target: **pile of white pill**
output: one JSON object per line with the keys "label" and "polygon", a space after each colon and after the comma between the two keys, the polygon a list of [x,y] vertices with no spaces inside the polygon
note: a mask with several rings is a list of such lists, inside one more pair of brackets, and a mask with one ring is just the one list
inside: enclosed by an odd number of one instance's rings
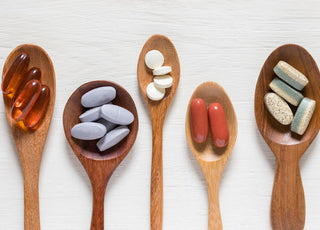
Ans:
{"label": "pile of white pill", "polygon": [[88,108],[88,110],[79,116],[81,123],[75,125],[71,130],[71,135],[75,138],[82,140],[92,140],[101,139],[97,142],[97,146],[100,151],[105,151],[118,143],[128,135],[130,131],[127,125],[131,124],[134,120],[134,117],[132,113],[126,109],[111,103],[116,98],[116,91],[114,87],[108,86],[104,86],[93,89],[84,94],[81,98],[81,103],[83,107]]}
{"label": "pile of white pill", "polygon": [[146,93],[148,98],[152,100],[157,101],[163,99],[163,98],[165,94],[165,89],[171,87],[173,82],[173,79],[169,74],[172,70],[171,66],[163,66],[164,62],[164,57],[162,53],[160,51],[156,50],[150,50],[145,56],[145,62],[146,66],[152,70],[154,78],[153,77],[153,82],[152,82],[147,86]]}
{"label": "pile of white pill", "polygon": [[[270,113],[277,121],[283,125],[291,125],[291,131],[300,135],[303,135],[307,128],[309,124],[315,109],[316,101],[303,96],[300,92],[309,82],[306,76],[293,67],[289,64],[285,62],[280,60],[273,70],[278,77],[272,80],[269,86],[274,93],[267,93],[264,97],[264,102],[267,108]],[[298,106],[295,115],[293,113],[288,103],[294,106]]]}

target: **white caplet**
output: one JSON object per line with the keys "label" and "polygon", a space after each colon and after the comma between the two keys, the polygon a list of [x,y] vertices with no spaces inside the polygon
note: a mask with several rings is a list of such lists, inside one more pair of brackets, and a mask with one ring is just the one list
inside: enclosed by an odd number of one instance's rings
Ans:
{"label": "white caplet", "polygon": [[146,93],[148,98],[155,101],[161,100],[164,97],[165,93],[165,89],[163,88],[159,88],[154,85],[154,82],[152,82],[147,86]]}
{"label": "white caplet", "polygon": [[154,85],[159,88],[167,88],[171,87],[173,82],[173,78],[169,75],[161,75],[163,76],[158,76],[154,77]]}
{"label": "white caplet", "polygon": [[158,68],[153,70],[153,75],[157,76],[160,75],[165,75],[171,72],[172,70],[171,66],[162,66]]}
{"label": "white caplet", "polygon": [[164,58],[161,52],[157,50],[150,50],[145,56],[145,63],[149,69],[154,69],[158,68],[162,66],[164,62]]}

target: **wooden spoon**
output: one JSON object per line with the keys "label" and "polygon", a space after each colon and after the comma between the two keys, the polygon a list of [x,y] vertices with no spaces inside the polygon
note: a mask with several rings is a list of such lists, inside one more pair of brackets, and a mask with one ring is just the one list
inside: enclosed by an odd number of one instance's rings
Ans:
{"label": "wooden spoon", "polygon": [[28,130],[23,124],[23,122],[16,123],[10,116],[10,111],[13,103],[12,99],[5,95],[3,95],[5,108],[8,121],[20,158],[23,171],[24,185],[24,230],[40,230],[39,199],[39,173],[42,153],[50,124],[55,100],[55,77],[54,68],[49,56],[43,49],[38,46],[30,44],[26,44],[24,45],[20,45],[11,52],[5,62],[3,70],[3,76],[6,71],[14,59],[19,53],[24,52],[30,56],[30,62],[29,67],[36,67],[40,68],[42,73],[41,82],[49,87],[50,91],[50,99],[48,107],[43,119],[36,130]]}
{"label": "wooden spoon", "polygon": [[[236,142],[238,128],[236,115],[232,104],[228,96],[222,87],[218,84],[214,82],[205,82],[198,86],[190,99],[189,104],[187,109],[185,125],[186,129],[186,134],[189,145],[201,168],[206,179],[208,189],[209,203],[208,228],[210,230],[219,230],[223,229],[219,203],[219,187],[221,178],[224,168]],[[211,138],[211,135],[209,135],[206,142],[200,144],[193,141],[190,126],[190,109],[191,101],[196,98],[202,98],[208,107],[211,103],[218,102],[223,106],[226,115],[230,135],[229,140],[229,144],[223,148],[219,148],[214,145]]]}
{"label": "wooden spoon", "polygon": [[[137,111],[133,100],[128,92],[119,85],[112,82],[104,81],[95,81],[84,84],[74,91],[74,92],[66,103],[63,115],[63,124],[66,137],[71,147],[85,169],[90,179],[93,192],[93,208],[91,226],[91,230],[104,230],[104,200],[106,187],[110,177],[117,167],[126,156],[134,144],[137,135],[139,122]],[[71,128],[80,121],[78,117],[86,110],[81,104],[81,98],[83,94],[95,88],[103,86],[113,86],[116,90],[116,97],[112,102],[113,104],[118,105],[132,112],[134,116],[134,122],[129,125],[130,132],[128,136],[118,144],[103,152],[99,151],[96,145],[97,140],[91,141],[85,141],[76,139],[71,136]]]}
{"label": "wooden spoon", "polygon": [[[168,108],[176,91],[180,77],[180,65],[178,56],[175,48],[172,42],[166,37],[162,35],[152,35],[145,44],[140,54],[138,62],[137,73],[138,80],[141,92],[148,106],[152,123],[152,139],[153,143],[152,148],[152,159],[151,182],[151,207],[150,211],[151,223],[151,230],[157,230],[162,229],[163,203],[163,183],[162,160],[162,149],[163,127],[165,116]],[[170,74],[173,79],[173,84],[171,88],[166,89],[165,97],[159,101],[153,101],[148,98],[146,94],[146,89],[149,83],[153,81],[152,71],[146,66],[144,61],[146,53],[151,50],[158,50],[164,55],[164,65],[172,66],[172,71]]]}
{"label": "wooden spoon", "polygon": [[[273,229],[282,230],[300,230],[304,228],[305,218],[305,200],[304,193],[299,166],[299,160],[318,133],[320,125],[320,74],[317,65],[310,54],[303,48],[297,45],[290,44],[281,46],[272,52],[265,62],[260,73],[256,86],[255,95],[255,112],[256,122],[261,134],[275,155],[277,160],[271,206],[271,221]],[[285,61],[306,75],[309,80],[309,84],[303,89],[302,94],[316,101],[316,108],[313,116],[306,133],[302,136],[296,135],[290,131],[290,126],[283,126],[273,119],[265,107],[263,100],[265,94],[270,91],[269,84],[276,76],[273,69],[280,59]]]}

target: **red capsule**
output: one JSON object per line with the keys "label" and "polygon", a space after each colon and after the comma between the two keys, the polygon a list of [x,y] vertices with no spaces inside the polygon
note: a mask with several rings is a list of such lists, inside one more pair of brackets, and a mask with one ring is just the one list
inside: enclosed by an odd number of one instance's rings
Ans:
{"label": "red capsule", "polygon": [[229,134],[228,125],[224,109],[223,108],[220,103],[213,103],[208,107],[208,111],[210,126],[212,139],[215,146],[220,147],[224,147],[228,144],[229,140]]}
{"label": "red capsule", "polygon": [[26,53],[22,52],[16,57],[7,70],[3,77],[3,79],[1,87],[4,94],[8,94],[15,93],[19,86],[20,86],[23,79],[23,75],[26,71],[28,67],[30,59],[30,58]]}
{"label": "red capsule", "polygon": [[21,82],[16,91],[14,94],[13,98],[16,98],[22,91],[27,82],[34,79],[36,80],[40,80],[41,75],[41,71],[40,69],[36,67],[32,67],[32,68],[28,70],[28,71],[23,74]]}
{"label": "red capsule", "polygon": [[208,120],[206,104],[205,103],[202,99],[197,98],[192,100],[190,107],[190,118],[191,132],[193,140],[198,143],[202,143],[205,142],[208,136]]}
{"label": "red capsule", "polygon": [[33,106],[29,113],[26,115],[23,121],[25,126],[31,129],[37,128],[38,126],[38,124],[43,117],[47,109],[48,104],[50,99],[50,90],[48,86],[44,85],[43,84],[39,96],[36,102]]}
{"label": "red capsule", "polygon": [[24,118],[29,112],[32,108],[38,98],[40,94],[41,88],[41,83],[37,80],[30,80],[25,86],[21,93],[22,94],[19,94],[17,98],[13,104],[11,111],[11,117],[16,121],[18,121]]}

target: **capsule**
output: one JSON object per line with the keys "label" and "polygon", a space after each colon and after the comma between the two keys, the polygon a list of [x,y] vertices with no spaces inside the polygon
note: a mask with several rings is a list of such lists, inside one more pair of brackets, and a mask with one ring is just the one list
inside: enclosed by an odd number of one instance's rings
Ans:
{"label": "capsule", "polygon": [[23,121],[25,126],[31,129],[37,128],[39,123],[43,117],[47,109],[49,103],[50,97],[50,90],[48,86],[44,85],[42,85],[41,89],[40,94],[36,102],[33,106],[29,113],[26,115]]}
{"label": "capsule", "polygon": [[29,64],[30,58],[26,53],[22,52],[16,57],[7,70],[3,77],[1,88],[4,94],[10,94],[16,92],[16,91],[21,84],[21,83],[23,79],[23,75],[27,70]]}
{"label": "capsule", "polygon": [[208,113],[210,125],[211,134],[213,143],[217,147],[224,147],[228,144],[229,140],[229,134],[228,125],[224,109],[223,108],[220,103],[212,103],[208,108]]}
{"label": "capsule", "polygon": [[15,121],[19,121],[25,117],[29,112],[30,111],[37,100],[40,94],[41,88],[41,83],[37,80],[30,80],[25,86],[21,93],[22,94],[19,94],[17,98],[13,104],[11,111],[11,116]]}
{"label": "capsule", "polygon": [[17,89],[14,93],[13,99],[14,98],[16,98],[22,91],[27,82],[34,79],[36,80],[40,80],[41,75],[41,71],[40,69],[36,67],[32,67],[32,68],[28,70],[28,71],[23,74],[21,83],[20,84]]}
{"label": "capsule", "polygon": [[198,143],[202,143],[205,142],[208,136],[208,120],[206,104],[205,103],[202,99],[197,98],[192,100],[190,107],[190,118],[191,132],[193,140]]}

